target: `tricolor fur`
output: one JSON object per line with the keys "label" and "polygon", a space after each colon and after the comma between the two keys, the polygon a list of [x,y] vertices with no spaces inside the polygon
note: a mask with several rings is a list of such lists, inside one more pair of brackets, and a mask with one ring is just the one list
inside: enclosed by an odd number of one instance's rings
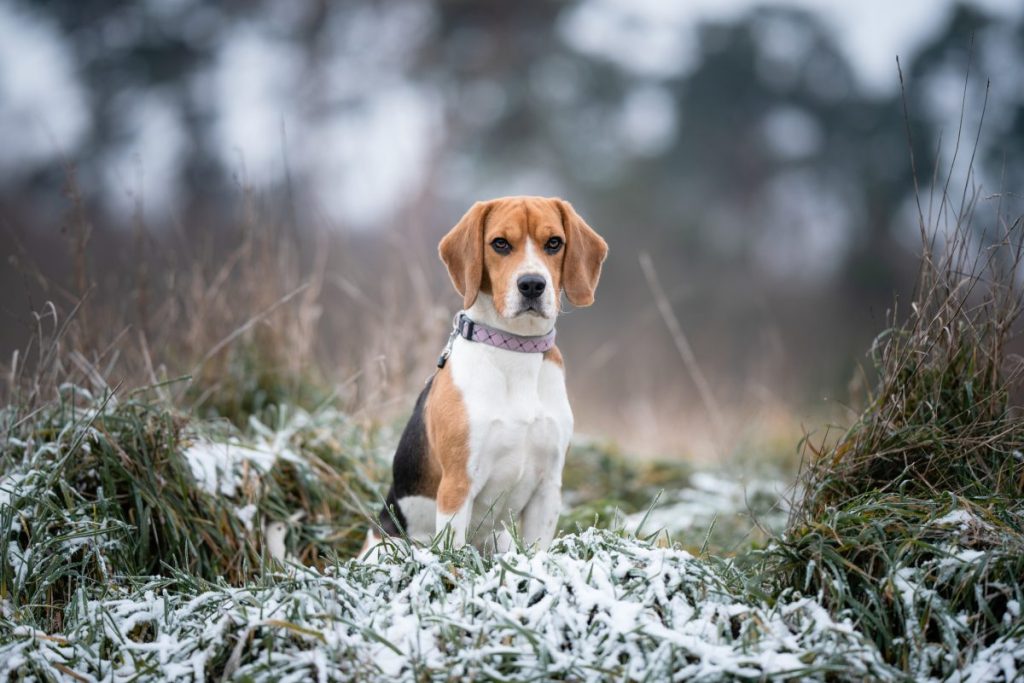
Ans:
{"label": "tricolor fur", "polygon": [[[567,398],[562,356],[556,347],[544,353],[519,353],[456,337],[447,362],[426,385],[398,445],[393,464],[394,481],[379,519],[380,527],[388,535],[406,534],[427,543],[438,533],[449,529],[456,546],[469,542],[482,549],[506,550],[512,540],[508,530],[514,526],[525,543],[546,547],[553,537],[560,508],[562,468],[573,430],[573,416]],[[470,320],[520,336],[541,336],[554,329],[562,292],[575,307],[591,305],[608,246],[565,201],[556,198],[514,197],[476,203],[441,241],[439,251]],[[379,539],[371,532],[366,546],[374,546]]]}

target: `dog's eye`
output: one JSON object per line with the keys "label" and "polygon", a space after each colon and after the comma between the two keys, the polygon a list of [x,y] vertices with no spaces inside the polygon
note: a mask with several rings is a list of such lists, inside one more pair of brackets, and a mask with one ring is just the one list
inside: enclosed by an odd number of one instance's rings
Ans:
{"label": "dog's eye", "polygon": [[549,239],[545,244],[544,248],[547,253],[552,254],[557,253],[563,245],[563,241],[561,237],[554,236]]}
{"label": "dog's eye", "polygon": [[500,254],[508,254],[511,250],[511,246],[507,239],[498,237],[491,241],[491,245],[494,250]]}

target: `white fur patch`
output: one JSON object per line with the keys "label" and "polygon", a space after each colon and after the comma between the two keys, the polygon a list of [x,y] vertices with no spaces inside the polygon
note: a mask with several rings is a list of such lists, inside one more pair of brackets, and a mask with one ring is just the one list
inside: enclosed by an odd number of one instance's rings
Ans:
{"label": "white fur patch", "polygon": [[407,532],[410,538],[420,542],[429,543],[434,533],[436,518],[436,501],[426,496],[405,496],[397,501],[406,520]]}
{"label": "white fur patch", "polygon": [[[501,535],[503,527],[514,526],[526,544],[539,542],[545,547],[553,537],[559,509],[562,470],[573,427],[573,419],[566,392],[563,371],[557,364],[544,361],[542,354],[512,352],[456,338],[450,361],[454,382],[463,395],[469,423],[470,449],[468,466],[471,489],[465,514],[458,514],[451,520],[456,536],[482,547],[491,547],[497,535],[497,546],[508,545]],[[475,320],[519,334],[536,335],[549,331],[555,322],[535,316],[524,316],[511,320],[487,320],[495,311],[490,297],[482,294],[468,313]]]}
{"label": "white fur patch", "polygon": [[369,563],[377,563],[379,557],[381,538],[375,532],[372,527],[368,532],[362,548],[359,553],[358,557],[362,560]]}
{"label": "white fur patch", "polygon": [[538,255],[538,248],[534,243],[533,239],[528,237],[525,242],[526,250],[525,256],[519,265],[510,276],[510,281],[507,286],[504,307],[505,312],[519,312],[523,303],[522,295],[518,289],[518,279],[525,275],[538,275],[543,277],[546,286],[544,292],[540,295],[541,315],[546,318],[554,319],[557,314],[557,303],[550,271],[546,262]]}

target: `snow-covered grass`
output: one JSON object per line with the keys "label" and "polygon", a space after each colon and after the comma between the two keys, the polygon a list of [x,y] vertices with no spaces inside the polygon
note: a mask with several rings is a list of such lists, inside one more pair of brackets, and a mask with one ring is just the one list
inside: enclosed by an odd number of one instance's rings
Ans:
{"label": "snow-covered grass", "polygon": [[699,544],[703,547],[732,552],[785,530],[788,512],[786,496],[792,486],[768,473],[739,480],[726,471],[707,471],[692,473],[686,486],[666,491],[659,496],[656,503],[647,510],[630,514],[624,520],[625,527],[637,535],[663,530],[669,538],[688,546]]}
{"label": "snow-covered grass", "polygon": [[361,545],[365,528],[364,506],[372,505],[386,479],[384,444],[390,441],[353,423],[346,415],[330,409],[314,413],[283,407],[273,412],[273,428],[254,419],[243,433],[226,423],[195,421],[159,405],[68,390],[51,405],[15,421],[13,410],[4,414],[0,432],[7,435],[0,447],[0,596],[5,616],[42,630],[59,629],[66,619],[65,608],[83,590],[90,595],[134,585],[152,576],[187,575],[203,581],[240,584],[271,569],[267,555],[293,558],[311,565],[325,565],[335,554],[350,555]]}
{"label": "snow-covered grass", "polygon": [[[4,445],[0,486],[0,522],[6,554],[0,566],[0,675],[28,680],[220,680],[592,680],[743,679],[1010,680],[1024,673],[1024,627],[1021,618],[1024,543],[1007,523],[1022,524],[1024,507],[1002,508],[996,513],[952,497],[905,509],[868,500],[765,545],[750,537],[753,522],[779,531],[784,513],[779,481],[750,477],[742,484],[727,469],[711,472],[665,463],[636,464],[585,442],[568,464],[581,480],[566,497],[585,509],[589,499],[620,501],[622,509],[593,529],[567,514],[562,535],[547,553],[521,548],[499,557],[482,557],[471,549],[423,548],[397,543],[376,566],[349,559],[363,525],[356,507],[372,508],[377,490],[360,478],[380,477],[393,433],[370,437],[337,411],[280,410],[273,426],[252,419],[247,431],[185,418],[142,405],[90,398],[95,406],[61,428],[57,416],[40,412],[33,428],[23,424]],[[320,509],[315,496],[353,494],[360,502]],[[719,519],[731,535],[707,543]],[[139,531],[147,518],[149,546]],[[670,539],[686,540],[689,552]]]}
{"label": "snow-covered grass", "polygon": [[885,657],[913,679],[1018,680],[1024,678],[1024,626],[1020,614],[1024,580],[1024,421],[1020,403],[1022,371],[1020,359],[1009,354],[1024,307],[1024,293],[1020,288],[1024,250],[1024,216],[980,228],[971,224],[979,189],[972,184],[964,188],[960,211],[939,212],[932,227],[921,223],[922,257],[914,299],[902,317],[891,311],[891,326],[875,340],[870,355],[873,366],[864,376],[874,379],[858,417],[835,442],[809,449],[798,498],[784,538],[770,548],[767,566],[777,584],[814,595],[831,614],[849,614]]}
{"label": "snow-covered grass", "polygon": [[472,551],[444,552],[400,546],[377,566],[348,562],[321,571],[297,568],[243,588],[222,588],[195,593],[150,586],[128,596],[82,601],[70,606],[62,637],[15,628],[0,664],[0,673],[59,677],[68,670],[91,680],[159,680],[184,675],[198,679],[285,680],[685,680],[759,679],[766,676],[823,678],[839,670],[851,678],[891,677],[891,670],[848,620],[835,620],[814,600],[792,596],[769,605],[744,591],[743,577],[726,562],[704,562],[679,549],[656,547],[603,529],[561,538],[547,553],[512,552],[497,558],[482,558]]}
{"label": "snow-covered grass", "polygon": [[[913,680],[957,680],[966,671],[971,671],[972,680],[1016,680],[1024,676],[1024,626],[1019,605],[1024,604],[1024,501],[993,497],[983,501],[972,501],[950,494],[924,499],[873,492],[855,498],[806,524],[796,523],[787,530],[786,536],[759,555],[775,586],[813,596],[832,614],[849,616],[858,626],[858,630],[876,644],[884,660],[897,665]],[[998,650],[998,667],[986,670],[984,662]]]}
{"label": "snow-covered grass", "polygon": [[731,554],[765,542],[785,528],[788,513],[787,496],[792,493],[792,472],[784,472],[767,463],[741,466],[734,464],[701,470],[684,461],[648,460],[639,461],[623,455],[612,445],[580,437],[573,443],[564,473],[563,513],[559,530],[569,533],[593,527],[623,529],[641,537],[657,535],[699,554],[706,552]]}
{"label": "snow-covered grass", "polygon": [[45,382],[22,382],[30,398],[0,409],[0,672],[16,680],[521,680],[757,680],[1008,681],[1024,679],[1024,420],[1011,400],[1021,368],[1007,370],[1007,336],[1022,308],[1015,273],[1024,250],[1011,249],[1009,275],[983,277],[965,260],[967,237],[958,231],[951,237],[954,257],[938,263],[926,252],[920,289],[909,319],[888,331],[873,348],[878,381],[858,421],[836,442],[812,451],[796,487],[745,462],[709,472],[676,462],[637,462],[598,442],[575,443],[565,470],[566,502],[558,540],[546,553],[523,547],[498,556],[397,542],[378,565],[351,559],[386,483],[392,433],[363,426],[335,408],[304,412],[260,389],[248,397],[223,386],[230,423],[176,410],[144,393],[89,393],[61,382],[56,365]]}

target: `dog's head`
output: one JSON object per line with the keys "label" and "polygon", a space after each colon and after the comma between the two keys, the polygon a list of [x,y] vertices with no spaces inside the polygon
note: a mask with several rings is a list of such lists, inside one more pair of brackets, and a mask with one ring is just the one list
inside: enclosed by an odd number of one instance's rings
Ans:
{"label": "dog's head", "polygon": [[607,244],[576,212],[568,202],[557,198],[529,197],[510,197],[476,203],[440,242],[439,252],[456,289],[464,297],[464,307],[468,309],[481,293],[492,295],[497,313],[508,320],[525,314],[553,319],[559,313],[560,295],[563,290],[574,306],[592,305],[602,265],[608,250]]}

